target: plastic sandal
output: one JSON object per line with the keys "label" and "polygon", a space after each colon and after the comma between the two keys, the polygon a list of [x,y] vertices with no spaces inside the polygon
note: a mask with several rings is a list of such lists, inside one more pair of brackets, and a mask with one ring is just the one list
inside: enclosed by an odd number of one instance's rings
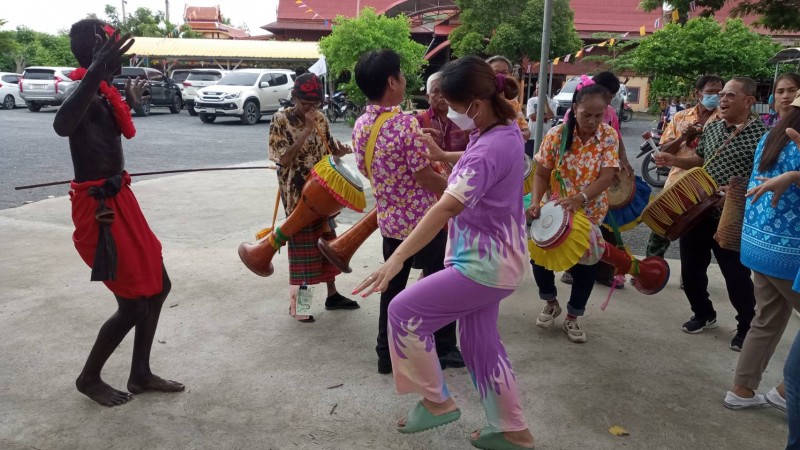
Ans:
{"label": "plastic sandal", "polygon": [[461,413],[459,409],[445,414],[436,416],[432,414],[424,407],[420,400],[415,407],[406,415],[405,426],[396,428],[400,433],[407,434],[412,434],[432,429],[456,421],[461,417]]}
{"label": "plastic sandal", "polygon": [[484,450],[532,450],[532,447],[523,447],[512,443],[506,440],[503,434],[503,432],[494,430],[489,427],[486,427],[480,431],[480,437],[477,439],[470,439],[472,446]]}

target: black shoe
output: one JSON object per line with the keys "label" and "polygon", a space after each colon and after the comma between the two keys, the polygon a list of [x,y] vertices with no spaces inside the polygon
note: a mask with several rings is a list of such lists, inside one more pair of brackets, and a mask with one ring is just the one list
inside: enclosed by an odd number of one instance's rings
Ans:
{"label": "black shoe", "polygon": [[326,310],[340,310],[338,309],[350,310],[359,309],[360,305],[356,302],[343,296],[337,292],[337,293],[333,295],[328,297],[325,302],[325,306]]}
{"label": "black shoe", "polygon": [[730,348],[732,351],[741,352],[745,338],[749,330],[749,329],[743,331],[740,327],[732,340],[730,344]]}
{"label": "black shoe", "polygon": [[463,357],[458,347],[454,347],[450,352],[438,358],[442,369],[451,368],[462,368],[466,366],[464,362]]}
{"label": "black shoe", "polygon": [[391,374],[392,372],[392,368],[391,359],[388,358],[386,359],[379,358],[378,363],[378,373],[381,374]]}
{"label": "black shoe", "polygon": [[715,317],[706,320],[702,319],[697,319],[696,316],[692,316],[689,321],[685,322],[682,327],[682,330],[687,333],[694,334],[701,333],[703,330],[716,328],[718,325]]}

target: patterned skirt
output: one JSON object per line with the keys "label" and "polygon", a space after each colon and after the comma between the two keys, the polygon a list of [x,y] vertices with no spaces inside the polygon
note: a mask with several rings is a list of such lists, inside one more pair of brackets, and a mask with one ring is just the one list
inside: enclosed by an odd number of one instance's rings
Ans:
{"label": "patterned skirt", "polygon": [[342,273],[324,257],[317,247],[317,241],[321,237],[329,241],[337,236],[328,224],[328,220],[324,219],[305,227],[288,241],[288,252],[290,279],[290,285],[313,285],[325,282],[334,281],[335,276]]}

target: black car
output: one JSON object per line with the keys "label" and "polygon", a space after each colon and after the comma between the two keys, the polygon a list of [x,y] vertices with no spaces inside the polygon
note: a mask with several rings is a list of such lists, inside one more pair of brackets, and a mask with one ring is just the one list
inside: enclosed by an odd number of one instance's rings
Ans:
{"label": "black car", "polygon": [[128,79],[134,79],[140,78],[147,81],[142,94],[142,102],[135,110],[136,114],[140,116],[149,116],[151,107],[168,107],[171,113],[176,114],[180,112],[183,107],[183,100],[181,96],[179,86],[172,80],[168,78],[160,71],[152,68],[136,67],[123,67],[120,75],[116,76],[113,80],[113,85],[125,96],[124,88]]}

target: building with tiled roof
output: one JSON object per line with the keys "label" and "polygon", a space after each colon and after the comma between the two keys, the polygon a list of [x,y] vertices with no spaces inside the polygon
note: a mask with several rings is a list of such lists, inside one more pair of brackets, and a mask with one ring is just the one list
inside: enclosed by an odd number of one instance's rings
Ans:
{"label": "building with tiled roof", "polygon": [[185,5],[183,17],[185,23],[194,31],[202,33],[205,38],[216,39],[239,39],[249,37],[249,33],[244,30],[225,24],[219,5],[208,7],[201,7]]}

